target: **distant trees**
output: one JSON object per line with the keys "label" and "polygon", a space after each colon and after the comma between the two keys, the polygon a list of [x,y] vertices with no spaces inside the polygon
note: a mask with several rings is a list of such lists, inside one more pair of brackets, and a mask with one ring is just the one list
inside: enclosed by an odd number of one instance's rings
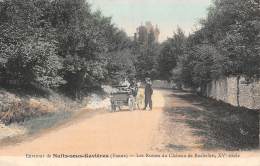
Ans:
{"label": "distant trees", "polygon": [[160,49],[160,45],[156,43],[155,43],[148,46],[140,45],[140,47],[138,49],[136,57],[137,58],[136,61],[135,65],[136,69],[136,77],[141,80],[143,80],[146,78],[144,77],[149,77],[153,79],[156,79],[158,76],[158,72],[157,67],[158,65],[157,58],[159,55]]}
{"label": "distant trees", "polygon": [[146,22],[146,24],[144,27],[143,25],[139,27],[138,28],[133,45],[132,50],[132,51],[136,58],[135,60],[136,76],[139,79],[143,81],[145,77],[149,77],[153,79],[154,79],[158,77],[158,62],[157,60],[159,55],[160,49],[160,45],[157,40],[159,33],[158,27],[154,28],[154,27],[150,22]]}
{"label": "distant trees", "polygon": [[158,65],[159,77],[160,79],[169,80],[171,79],[172,71],[177,65],[178,61],[183,55],[185,50],[186,42],[186,38],[183,31],[179,28],[178,28],[176,34],[175,32],[173,38],[170,38],[161,44],[161,49],[160,54],[158,58]]}
{"label": "distant trees", "polygon": [[108,63],[108,72],[106,76],[106,81],[111,83],[116,84],[118,80],[121,80],[125,78],[134,78],[136,75],[135,61],[135,57],[132,54],[132,53],[131,49],[123,49],[123,50],[115,52],[111,52],[110,57]]}

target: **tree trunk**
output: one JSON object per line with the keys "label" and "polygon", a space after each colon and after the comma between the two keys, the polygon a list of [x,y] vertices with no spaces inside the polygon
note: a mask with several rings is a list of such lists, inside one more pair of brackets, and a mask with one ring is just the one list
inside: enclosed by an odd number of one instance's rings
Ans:
{"label": "tree trunk", "polygon": [[237,105],[239,109],[240,107],[240,76],[237,76]]}

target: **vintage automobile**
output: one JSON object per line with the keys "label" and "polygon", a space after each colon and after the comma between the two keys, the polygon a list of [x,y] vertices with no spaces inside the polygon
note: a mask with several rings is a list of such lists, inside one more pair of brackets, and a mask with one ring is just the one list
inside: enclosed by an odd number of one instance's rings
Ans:
{"label": "vintage automobile", "polygon": [[111,111],[114,112],[121,109],[123,106],[127,106],[130,111],[133,111],[134,109],[134,104],[135,106],[134,100],[135,102],[133,95],[131,94],[131,90],[126,86],[113,86],[113,88],[118,89],[115,92],[111,93],[110,99],[111,103]]}

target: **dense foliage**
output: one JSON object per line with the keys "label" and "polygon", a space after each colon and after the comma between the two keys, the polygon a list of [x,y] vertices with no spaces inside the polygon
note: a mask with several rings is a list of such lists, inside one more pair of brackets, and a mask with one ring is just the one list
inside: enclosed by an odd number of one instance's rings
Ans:
{"label": "dense foliage", "polygon": [[140,80],[144,80],[145,77],[149,77],[153,79],[159,78],[158,77],[158,59],[160,52],[161,48],[160,44],[156,41],[155,33],[155,29],[148,29],[144,26],[140,26],[139,29],[137,37],[134,41],[132,49],[132,53],[135,55],[135,59],[136,77]]}
{"label": "dense foliage", "polygon": [[173,80],[177,83],[195,87],[202,87],[212,80],[224,76],[237,76],[244,75],[251,79],[260,77],[260,5],[258,0],[215,0],[209,9],[207,18],[201,21],[201,28],[187,37],[179,27],[173,37],[160,44],[156,42],[154,31],[148,31],[144,26],[140,27],[134,42],[121,30],[114,26],[111,22],[111,18],[103,16],[100,11],[92,11],[89,4],[84,0],[2,0],[0,4],[0,84],[14,82],[16,86],[37,84],[38,86],[50,88],[57,88],[77,98],[81,98],[81,93],[94,87],[98,87],[104,82],[112,84],[117,83],[122,79],[136,77],[140,80],[149,77],[156,79]]}
{"label": "dense foliage", "polygon": [[[181,38],[179,33],[175,33],[173,37],[164,43],[164,47],[162,51],[161,65],[160,69],[163,77],[167,78],[170,74],[175,82],[194,87],[202,87],[213,79],[217,79],[224,76],[244,76],[250,80],[260,77],[260,73],[260,3],[258,0],[215,0],[209,9],[207,18],[201,21],[201,28],[193,33],[183,40],[176,40],[176,38]],[[167,63],[171,61],[171,65]]]}
{"label": "dense foliage", "polygon": [[10,83],[10,80],[18,86],[36,84],[39,86],[51,88],[58,87],[69,94],[79,98],[84,89],[88,90],[94,86],[99,86],[103,81],[119,79],[128,73],[135,73],[131,57],[133,52],[128,51],[131,47],[131,42],[125,33],[117,28],[111,23],[111,19],[102,15],[100,11],[92,11],[88,3],[84,0],[5,0],[0,2],[0,80],[2,84],[5,82]]}
{"label": "dense foliage", "polygon": [[183,31],[179,28],[178,28],[176,34],[175,32],[173,38],[170,38],[163,43],[162,42],[161,49],[158,59],[157,58],[158,62],[159,66],[158,65],[159,78],[165,80],[169,80],[171,79],[172,71],[177,65],[178,59],[183,56],[185,48],[186,42],[186,38]]}

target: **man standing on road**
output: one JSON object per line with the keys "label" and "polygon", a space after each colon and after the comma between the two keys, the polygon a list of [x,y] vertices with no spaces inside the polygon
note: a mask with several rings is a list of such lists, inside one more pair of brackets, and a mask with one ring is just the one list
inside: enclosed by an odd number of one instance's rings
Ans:
{"label": "man standing on road", "polygon": [[146,78],[145,81],[146,81],[145,90],[145,106],[143,110],[147,110],[146,109],[149,103],[149,107],[151,111],[152,109],[152,93],[153,95],[152,83],[150,78]]}

